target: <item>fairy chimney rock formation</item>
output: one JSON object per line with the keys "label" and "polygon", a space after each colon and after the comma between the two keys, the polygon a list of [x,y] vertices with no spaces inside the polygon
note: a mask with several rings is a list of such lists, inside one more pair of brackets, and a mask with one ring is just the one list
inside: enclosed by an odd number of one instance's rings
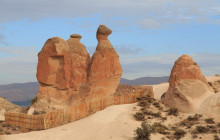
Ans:
{"label": "fairy chimney rock formation", "polygon": [[68,106],[72,104],[88,101],[95,100],[99,100],[109,95],[113,95],[120,81],[122,73],[122,69],[119,61],[119,57],[117,53],[111,44],[108,39],[108,35],[109,35],[113,32],[104,25],[100,25],[97,31],[97,36],[98,44],[95,52],[91,59],[89,54],[87,51],[85,46],[80,42],[81,36],[77,34],[72,34],[69,39],[65,41],[61,38],[57,37],[52,38],[47,40],[38,56],[37,78],[40,84],[40,87],[37,95],[38,101],[35,105],[36,108],[43,108],[59,106]]}
{"label": "fairy chimney rock formation", "polygon": [[86,83],[87,81],[88,66],[90,62],[90,56],[86,49],[86,47],[80,42],[81,36],[77,34],[72,34],[68,40],[67,40],[69,47],[68,52],[70,53],[71,59],[71,86],[77,88],[75,89],[79,89],[81,85]]}
{"label": "fairy chimney rock formation", "polygon": [[169,82],[169,87],[167,92],[161,97],[162,101],[162,102],[171,107],[174,107],[179,109],[180,111],[185,112],[193,112],[198,109],[200,103],[208,96],[213,92],[207,81],[201,71],[198,64],[194,62],[192,58],[190,56],[186,55],[182,55],[175,63],[171,72]]}
{"label": "fairy chimney rock formation", "polygon": [[101,97],[113,94],[115,91],[120,81],[121,76],[123,72],[120,64],[119,57],[117,53],[108,39],[108,37],[112,32],[111,30],[104,25],[100,25],[97,31],[96,38],[97,36],[98,44],[95,53],[93,54],[89,69],[89,73],[88,78],[91,85],[91,98],[97,97]]}
{"label": "fairy chimney rock formation", "polygon": [[69,88],[71,64],[70,54],[68,52],[68,45],[66,41],[61,38],[57,37],[53,37],[53,38],[48,39],[44,45],[44,46],[41,51],[38,55],[37,77],[38,80],[41,84],[55,87],[59,89],[65,89]]}

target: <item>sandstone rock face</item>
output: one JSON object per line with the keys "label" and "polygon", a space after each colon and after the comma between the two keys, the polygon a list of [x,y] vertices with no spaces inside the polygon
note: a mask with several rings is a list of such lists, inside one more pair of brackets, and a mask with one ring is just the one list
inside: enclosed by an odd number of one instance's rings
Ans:
{"label": "sandstone rock face", "polygon": [[101,97],[113,94],[115,91],[120,81],[121,76],[123,71],[120,64],[119,57],[117,53],[108,39],[108,36],[113,32],[105,26],[104,25],[100,25],[97,31],[96,38],[97,36],[98,44],[96,50],[92,58],[89,69],[89,73],[88,78],[91,85],[91,89],[90,98],[94,98]]}
{"label": "sandstone rock face", "polygon": [[59,89],[65,89],[69,88],[70,84],[71,68],[71,58],[69,53],[68,52],[68,45],[66,41],[61,38],[55,37],[54,38],[48,39],[45,44],[41,51],[38,55],[38,59],[37,76],[38,81],[42,84],[49,85],[55,87]]}
{"label": "sandstone rock face", "polygon": [[220,92],[220,80],[212,82],[208,82],[210,86],[211,86],[215,93],[216,93]]}
{"label": "sandstone rock face", "polygon": [[117,53],[111,44],[108,39],[108,35],[109,35],[113,32],[104,25],[100,25],[97,31],[97,36],[98,44],[95,52],[91,60],[89,54],[87,51],[85,46],[80,42],[81,36],[76,34],[72,34],[68,40],[66,41],[61,38],[57,37],[52,38],[47,40],[44,46],[38,56],[37,78],[40,83],[40,87],[37,95],[38,101],[35,105],[35,109],[44,108],[62,108],[66,106],[92,100],[98,100],[104,97],[109,95],[113,95],[120,81],[122,73],[122,69],[120,64],[119,57]]}
{"label": "sandstone rock face", "polygon": [[206,80],[199,67],[197,63],[195,63],[191,57],[187,55],[183,55],[176,61],[171,72],[169,82],[169,87],[167,93],[165,93],[162,97],[161,96],[162,102],[171,107],[175,107],[179,109],[180,111],[185,112],[193,112],[198,109],[199,106],[203,100],[210,96],[213,91]]}
{"label": "sandstone rock face", "polygon": [[68,51],[70,53],[72,65],[71,70],[71,87],[77,87],[79,88],[81,84],[85,84],[87,81],[88,66],[90,62],[90,56],[86,49],[84,45],[80,42],[81,36],[76,34],[74,34],[70,36],[70,37],[67,41],[69,46]]}
{"label": "sandstone rock face", "polygon": [[216,121],[220,121],[220,92],[213,94],[204,100],[201,105],[198,111],[200,113],[202,113],[210,117],[215,118]]}

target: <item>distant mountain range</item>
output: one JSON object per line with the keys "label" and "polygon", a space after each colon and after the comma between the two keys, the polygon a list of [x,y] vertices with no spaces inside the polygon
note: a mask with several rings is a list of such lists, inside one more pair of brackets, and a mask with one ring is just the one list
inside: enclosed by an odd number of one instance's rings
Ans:
{"label": "distant mountain range", "polygon": [[0,85],[0,96],[5,98],[11,102],[18,105],[23,106],[30,105],[30,101],[35,97],[39,87],[39,83],[37,82],[29,82],[27,83],[16,83],[5,85]]}
{"label": "distant mountain range", "polygon": [[[39,87],[39,83],[37,82],[29,82],[27,83],[16,83],[5,85],[0,85],[0,96],[5,98],[11,102],[18,105],[22,106],[26,106],[30,105],[31,99],[33,99],[36,95]],[[168,82],[169,76],[165,76],[163,77],[143,77],[132,80],[124,79],[126,78],[121,78],[120,84],[135,85],[151,85],[158,84],[164,82]]]}
{"label": "distant mountain range", "polygon": [[143,77],[132,80],[128,80],[124,78],[121,78],[120,83],[120,84],[135,85],[153,85],[162,83],[167,82],[168,82],[169,78],[169,76],[165,76],[163,77]]}

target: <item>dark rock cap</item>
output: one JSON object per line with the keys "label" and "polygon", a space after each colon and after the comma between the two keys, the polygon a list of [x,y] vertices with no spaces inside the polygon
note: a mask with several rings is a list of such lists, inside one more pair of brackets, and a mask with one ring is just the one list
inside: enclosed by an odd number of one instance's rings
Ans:
{"label": "dark rock cap", "polygon": [[112,32],[112,30],[111,30],[107,27],[104,25],[100,25],[98,29],[97,30],[97,36],[98,34],[107,35],[107,36],[110,35]]}
{"label": "dark rock cap", "polygon": [[72,38],[82,38],[82,36],[78,34],[73,34],[69,36]]}

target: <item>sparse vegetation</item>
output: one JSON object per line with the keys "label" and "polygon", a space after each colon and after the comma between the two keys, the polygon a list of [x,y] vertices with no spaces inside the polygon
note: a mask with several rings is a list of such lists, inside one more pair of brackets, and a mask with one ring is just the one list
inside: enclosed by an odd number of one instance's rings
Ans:
{"label": "sparse vegetation", "polygon": [[34,109],[33,115],[39,115],[41,113],[39,111],[35,110]]}
{"label": "sparse vegetation", "polygon": [[156,123],[158,122],[154,123],[152,126],[152,129],[154,133],[158,133],[166,135],[166,134],[170,134],[171,133],[167,130],[170,130],[164,125],[160,123]]}
{"label": "sparse vegetation", "polygon": [[205,122],[211,124],[215,124],[214,120],[212,119],[214,118],[208,118],[204,120]]}
{"label": "sparse vegetation", "polygon": [[214,140],[220,140],[220,139],[218,135],[214,135]]}
{"label": "sparse vegetation", "polygon": [[138,127],[135,131],[134,129],[135,135],[136,135],[138,140],[142,139],[146,140],[150,140],[150,136],[152,132],[152,126],[146,123],[148,122],[145,121],[141,123],[141,127],[140,128]]}
{"label": "sparse vegetation", "polygon": [[193,139],[198,138],[198,136],[194,134],[192,136]]}
{"label": "sparse vegetation", "polygon": [[187,133],[182,129],[176,129],[174,133],[174,137],[177,139],[181,139],[183,137],[185,137],[183,136]]}
{"label": "sparse vegetation", "polygon": [[178,109],[176,108],[170,108],[168,111],[168,115],[178,116]]}
{"label": "sparse vegetation", "polygon": [[215,74],[215,76],[220,77],[220,74]]}
{"label": "sparse vegetation", "polygon": [[196,130],[193,132],[197,134],[200,133],[207,133],[209,130],[209,128],[204,126],[196,126]]}
{"label": "sparse vegetation", "polygon": [[134,113],[134,118],[139,121],[143,121],[145,119],[145,115],[143,113],[139,112],[138,111],[135,115]]}
{"label": "sparse vegetation", "polygon": [[[210,135],[209,138],[214,136],[213,134],[217,135],[215,136],[214,140],[219,140],[219,136],[216,134],[220,134],[220,123],[215,123],[214,119],[212,118],[204,118],[202,114],[196,114],[186,117],[186,115],[180,114],[179,116],[179,112],[177,108],[172,108],[168,109],[165,105],[161,106],[163,105],[158,101],[156,101],[149,97],[142,97],[139,102],[138,104],[139,108],[139,112],[137,112],[134,116],[136,120],[142,121],[146,119],[152,119],[153,123],[152,125],[148,124],[148,126],[151,130],[150,133],[158,133],[164,135],[163,139],[176,139],[178,140],[184,137],[187,133],[191,133],[191,138],[194,139],[202,139],[206,138],[201,136],[204,135]],[[173,123],[167,125],[163,125],[168,123],[165,122],[171,115],[175,117],[170,117],[174,119],[176,118],[181,120],[179,122]],[[143,133],[143,129],[142,131],[140,127],[138,130],[137,130],[142,137]],[[141,137],[136,137],[140,140],[140,139],[145,140],[145,138]],[[168,116],[164,117],[165,113],[170,116]]]}
{"label": "sparse vegetation", "polygon": [[31,103],[32,105],[36,103],[38,99],[37,96],[35,97],[31,100]]}
{"label": "sparse vegetation", "polygon": [[147,115],[148,115],[158,118],[162,118],[161,113],[159,112],[155,113],[151,111],[144,111],[143,113]]}
{"label": "sparse vegetation", "polygon": [[218,124],[216,126],[220,128],[220,123],[216,123]]}
{"label": "sparse vegetation", "polygon": [[6,135],[10,135],[12,133],[8,131],[5,132]]}

